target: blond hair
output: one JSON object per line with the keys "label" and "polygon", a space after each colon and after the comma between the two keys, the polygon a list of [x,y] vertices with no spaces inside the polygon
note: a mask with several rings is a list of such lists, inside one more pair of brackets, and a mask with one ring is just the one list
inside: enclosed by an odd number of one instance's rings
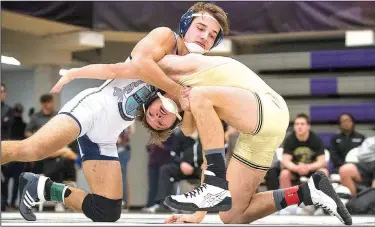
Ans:
{"label": "blond hair", "polygon": [[229,23],[227,15],[223,9],[215,4],[202,2],[198,2],[189,8],[188,11],[192,10],[195,12],[206,12],[212,15],[219,23],[223,30],[223,34],[226,35],[229,33]]}

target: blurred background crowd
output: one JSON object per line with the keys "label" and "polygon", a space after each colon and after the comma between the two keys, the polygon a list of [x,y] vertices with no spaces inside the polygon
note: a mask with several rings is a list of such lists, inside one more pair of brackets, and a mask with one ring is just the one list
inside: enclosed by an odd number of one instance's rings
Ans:
{"label": "blurred background crowd", "polygon": [[[276,151],[273,163],[258,191],[290,187],[305,181],[317,170],[324,171],[328,175],[340,197],[353,214],[375,214],[375,46],[374,32],[375,24],[375,2],[217,2],[228,14],[231,27],[230,36],[218,47],[207,54],[230,56],[244,63],[286,99],[290,113],[290,126],[285,140]],[[77,93],[85,88],[99,85],[102,81],[90,80],[78,80],[69,84],[59,96],[48,94],[49,90],[62,74],[64,69],[95,63],[113,63],[125,60],[136,42],[155,27],[164,26],[176,28],[180,17],[194,2],[37,2],[2,2],[1,140],[20,140],[31,136],[58,112],[59,108]],[[187,192],[200,184],[202,157],[202,148],[198,133],[188,137],[178,130],[162,145],[148,144],[147,134],[141,125],[136,124],[119,134],[117,146],[123,174],[123,212],[138,210],[147,213],[170,212],[162,203],[165,196]],[[81,159],[78,144],[74,141],[65,153],[36,162],[26,163],[16,162],[1,166],[1,211],[13,211],[18,209],[18,177],[22,172],[29,171],[47,176],[54,181],[81,187],[89,191],[81,170]],[[223,122],[227,161],[231,158],[239,133],[235,129]],[[323,210],[312,207],[291,207],[278,214],[315,215],[325,215]],[[98,33],[93,43],[85,44],[72,43],[76,34],[83,34],[88,31]],[[70,211],[61,204],[46,203],[38,210]],[[15,62],[6,60],[11,57]]]}

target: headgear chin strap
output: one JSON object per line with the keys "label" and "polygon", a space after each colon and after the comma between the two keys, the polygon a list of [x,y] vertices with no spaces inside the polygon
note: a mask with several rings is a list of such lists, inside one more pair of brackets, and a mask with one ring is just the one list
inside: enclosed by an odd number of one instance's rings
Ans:
{"label": "headgear chin strap", "polygon": [[221,43],[224,38],[223,30],[221,26],[217,20],[213,17],[210,15],[206,13],[195,13],[195,12],[191,10],[182,15],[182,16],[180,20],[178,32],[181,37],[184,37],[192,22],[194,17],[199,16],[205,16],[209,17],[213,19],[219,24],[220,28],[220,30],[217,36],[211,49],[215,47]]}

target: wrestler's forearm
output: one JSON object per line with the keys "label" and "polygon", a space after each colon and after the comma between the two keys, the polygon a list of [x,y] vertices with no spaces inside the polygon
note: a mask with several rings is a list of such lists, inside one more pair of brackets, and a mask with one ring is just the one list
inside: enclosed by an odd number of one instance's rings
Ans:
{"label": "wrestler's forearm", "polygon": [[181,86],[176,82],[174,81],[164,73],[162,69],[151,59],[144,58],[146,59],[136,58],[138,59],[133,59],[131,63],[132,67],[135,67],[139,78],[147,83],[152,85],[176,97],[178,97]]}
{"label": "wrestler's forearm", "polygon": [[121,62],[123,63],[109,64],[93,64],[89,65],[79,68],[74,68],[69,70],[63,77],[75,78],[74,79],[80,78],[103,79],[103,80],[110,79],[137,79],[136,71],[131,67],[130,62]]}

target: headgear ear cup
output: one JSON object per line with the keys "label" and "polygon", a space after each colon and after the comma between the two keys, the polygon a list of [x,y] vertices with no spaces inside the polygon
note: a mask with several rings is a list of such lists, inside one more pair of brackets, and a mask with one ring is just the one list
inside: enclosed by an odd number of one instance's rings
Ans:
{"label": "headgear ear cup", "polygon": [[[183,38],[188,30],[193,20],[193,15],[195,12],[191,10],[182,15],[182,16],[179,23],[179,27],[178,31],[181,38]],[[220,28],[220,30],[215,40],[212,48],[213,48],[220,44],[224,38],[223,32]]]}
{"label": "headgear ear cup", "polygon": [[179,35],[183,38],[185,35],[187,31],[191,24],[193,17],[194,11],[191,10],[182,15],[181,19],[180,17],[179,28]]}

